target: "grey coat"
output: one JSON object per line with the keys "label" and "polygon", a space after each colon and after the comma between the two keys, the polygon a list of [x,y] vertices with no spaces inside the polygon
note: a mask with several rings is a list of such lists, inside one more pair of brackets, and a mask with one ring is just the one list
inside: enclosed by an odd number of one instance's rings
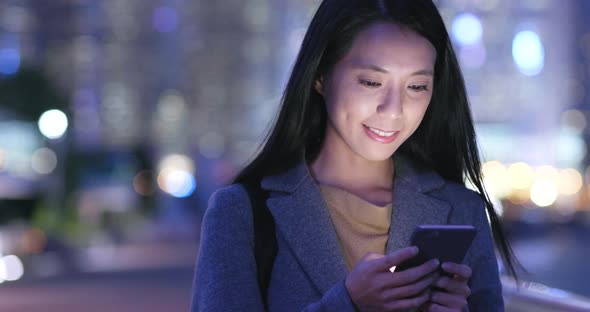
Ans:
{"label": "grey coat", "polygon": [[[262,179],[262,188],[272,192],[266,203],[275,220],[278,246],[278,253],[274,263],[268,294],[268,311],[356,311],[344,285],[344,280],[348,272],[330,217],[317,185],[311,176],[306,163],[301,164],[282,174]],[[473,274],[469,284],[473,294],[468,298],[470,311],[504,311],[497,264],[492,240],[483,202],[477,194],[461,185],[444,180],[434,172],[424,171],[403,157],[396,157],[391,227],[386,247],[386,253],[408,246],[413,229],[420,224],[473,224],[477,229],[477,234],[464,262],[472,268]],[[250,203],[244,188],[239,185],[231,185],[214,192],[203,220],[200,250],[197,262],[191,311],[264,311],[258,288],[253,248],[253,224]]]}

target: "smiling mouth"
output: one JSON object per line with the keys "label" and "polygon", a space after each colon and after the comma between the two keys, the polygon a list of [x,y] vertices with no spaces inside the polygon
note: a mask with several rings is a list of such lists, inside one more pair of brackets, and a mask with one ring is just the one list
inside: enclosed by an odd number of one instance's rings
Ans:
{"label": "smiling mouth", "polygon": [[385,131],[367,126],[365,124],[365,127],[369,129],[372,132],[380,136],[385,137],[390,137],[394,135],[394,134],[399,131]]}

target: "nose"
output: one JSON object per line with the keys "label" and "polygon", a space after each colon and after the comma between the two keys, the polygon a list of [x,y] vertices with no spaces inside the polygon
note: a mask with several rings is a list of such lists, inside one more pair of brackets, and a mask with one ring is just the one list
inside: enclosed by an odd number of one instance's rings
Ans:
{"label": "nose", "polygon": [[392,88],[386,95],[382,101],[377,107],[377,113],[384,117],[392,118],[396,119],[401,117],[403,112],[402,105],[401,94],[395,89],[397,88]]}

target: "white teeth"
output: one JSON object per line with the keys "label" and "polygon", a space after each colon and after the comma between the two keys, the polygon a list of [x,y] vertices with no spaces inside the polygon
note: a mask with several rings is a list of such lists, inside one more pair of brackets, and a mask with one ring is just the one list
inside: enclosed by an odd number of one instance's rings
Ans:
{"label": "white teeth", "polygon": [[370,131],[371,131],[381,136],[386,137],[391,137],[395,132],[396,131],[390,132],[386,132],[382,131],[369,127],[368,127]]}

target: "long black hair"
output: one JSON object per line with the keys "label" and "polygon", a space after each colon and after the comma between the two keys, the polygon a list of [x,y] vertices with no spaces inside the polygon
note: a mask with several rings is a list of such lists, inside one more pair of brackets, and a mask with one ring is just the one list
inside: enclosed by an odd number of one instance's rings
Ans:
{"label": "long black hair", "polygon": [[504,263],[513,277],[517,277],[515,267],[516,259],[505,237],[498,217],[483,185],[479,155],[463,77],[444,23],[435,5],[429,0],[323,0],[309,26],[283,96],[280,112],[259,153],[237,176],[233,182],[238,183],[256,180],[264,176],[284,172],[301,162],[304,156],[309,164],[317,157],[323,142],[327,120],[326,106],[323,98],[314,88],[314,81],[329,74],[335,65],[349,50],[356,35],[371,24],[378,22],[391,22],[408,27],[427,39],[436,48],[436,56],[433,95],[423,120],[417,130],[398,150],[434,170],[447,180],[463,184],[467,179],[474,185],[484,201],[491,223],[492,233]]}

